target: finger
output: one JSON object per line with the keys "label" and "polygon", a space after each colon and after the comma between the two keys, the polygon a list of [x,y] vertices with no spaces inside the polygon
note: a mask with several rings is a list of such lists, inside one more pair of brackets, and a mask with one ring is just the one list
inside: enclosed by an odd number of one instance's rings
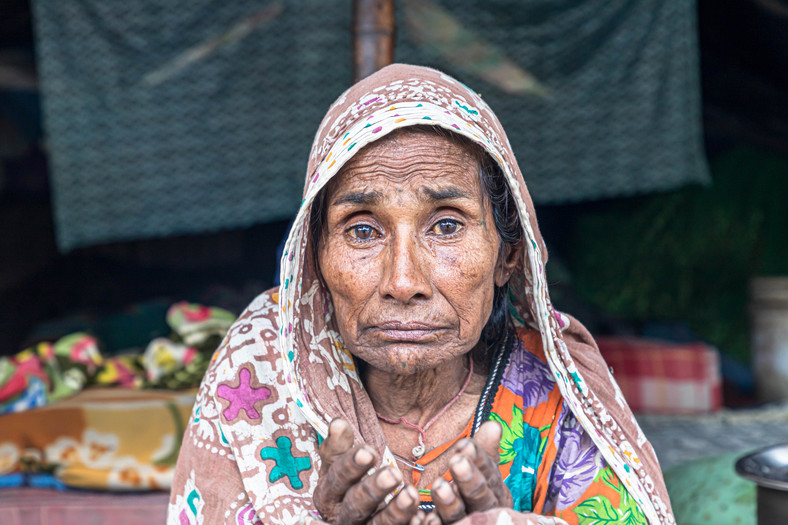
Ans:
{"label": "finger", "polygon": [[329,517],[335,516],[338,508],[342,504],[347,492],[359,482],[376,462],[376,453],[372,448],[366,445],[358,445],[335,459],[326,473],[320,476],[313,496],[313,500],[316,507],[324,516]]}
{"label": "finger", "polygon": [[512,503],[511,493],[504,483],[499,468],[499,445],[501,437],[501,428],[499,424],[493,421],[489,421],[482,425],[472,440],[467,438],[457,443],[457,453],[467,456],[487,480],[489,487],[496,496],[498,501],[498,506],[509,507]]}
{"label": "finger", "polygon": [[473,440],[493,461],[496,465],[499,463],[500,443],[502,435],[502,430],[501,426],[498,422],[490,420],[482,424],[474,436]]}
{"label": "finger", "polygon": [[380,504],[385,500],[386,496],[402,482],[402,476],[398,469],[388,466],[365,478],[359,483],[355,484],[346,492],[337,516],[337,523],[346,524],[366,523],[377,510]]}
{"label": "finger", "polygon": [[[447,524],[452,523],[461,519],[466,515],[465,503],[451,484],[442,478],[438,478],[432,485],[431,494],[436,512],[429,516],[439,515],[442,522]],[[425,524],[430,522],[428,519]]]}
{"label": "finger", "polygon": [[411,520],[408,525],[424,525],[425,523],[426,515],[422,510],[418,510],[416,514],[411,519]]}
{"label": "finger", "polygon": [[325,474],[336,459],[350,449],[353,445],[354,441],[354,437],[352,429],[348,423],[342,419],[336,417],[329,425],[329,432],[327,437],[321,444],[318,452],[321,459],[320,475]]}
{"label": "finger", "polygon": [[441,520],[436,512],[432,512],[425,517],[424,524],[422,525],[442,525],[443,522]]}
{"label": "finger", "polygon": [[419,499],[418,492],[412,485],[408,485],[373,519],[373,525],[403,525],[410,522],[414,516],[418,513]]}
{"label": "finger", "polygon": [[474,512],[484,511],[498,506],[498,500],[488,483],[488,478],[482,474],[481,470],[473,463],[467,455],[457,454],[449,460],[449,469],[453,477],[454,483],[465,504],[466,511],[469,515]]}

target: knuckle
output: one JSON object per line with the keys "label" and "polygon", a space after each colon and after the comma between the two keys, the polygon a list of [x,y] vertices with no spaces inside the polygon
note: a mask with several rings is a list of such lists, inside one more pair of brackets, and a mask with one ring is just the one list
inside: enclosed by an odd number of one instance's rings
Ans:
{"label": "knuckle", "polygon": [[369,476],[364,481],[364,482],[355,487],[356,492],[358,492],[360,500],[365,501],[370,508],[371,506],[370,512],[372,510],[384,500],[386,493],[378,488],[375,481],[376,481],[374,476]]}
{"label": "knuckle", "polygon": [[433,501],[437,512],[429,515],[426,517],[437,515],[444,523],[451,523],[462,519],[466,514],[466,509],[464,501],[459,492],[453,488],[454,496],[450,501],[445,501],[439,497],[435,497],[433,493]]}
{"label": "knuckle", "polygon": [[371,521],[372,525],[393,525],[401,521],[395,521],[391,515],[390,506],[388,506],[381,512],[375,515]]}
{"label": "knuckle", "polygon": [[465,501],[468,507],[474,511],[482,510],[494,506],[497,499],[485,481],[481,476],[474,476],[472,479],[465,483],[460,484],[460,490]]}
{"label": "knuckle", "polygon": [[353,458],[353,450],[341,455],[329,468],[328,471],[329,480],[333,483],[346,488],[355,483],[364,476],[366,469],[357,465]]}
{"label": "knuckle", "polygon": [[342,514],[348,518],[351,522],[365,521],[375,511],[385,495],[379,493],[375,490],[373,477],[369,476],[361,482],[354,485],[348,490],[342,503],[343,510]]}
{"label": "knuckle", "polygon": [[394,500],[379,513],[375,517],[374,523],[380,525],[393,525],[405,523],[408,523],[413,515],[415,515],[416,509],[412,506],[404,508],[399,508]]}
{"label": "knuckle", "polygon": [[326,484],[319,481],[316,487],[313,497],[313,502],[316,508],[323,518],[332,521],[336,514],[337,501],[332,501],[331,495],[327,494]]}
{"label": "knuckle", "polygon": [[464,506],[458,499],[457,502],[446,506],[436,504],[436,509],[441,519],[445,523],[452,523],[458,521],[467,515]]}
{"label": "knuckle", "polygon": [[336,522],[338,524],[352,524],[365,522],[368,516],[359,507],[358,502],[351,499],[350,500],[346,499],[343,503]]}

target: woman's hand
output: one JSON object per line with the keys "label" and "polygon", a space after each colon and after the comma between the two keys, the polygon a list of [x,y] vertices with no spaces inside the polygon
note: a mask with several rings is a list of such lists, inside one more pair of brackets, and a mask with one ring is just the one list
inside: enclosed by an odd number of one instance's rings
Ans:
{"label": "woman's hand", "polygon": [[370,447],[364,444],[353,446],[354,438],[350,425],[342,419],[335,419],[330,424],[328,437],[324,440],[319,449],[321,464],[318,481],[313,497],[314,504],[324,520],[329,523],[344,524],[355,524],[370,523],[377,525],[392,525],[407,524],[416,516],[423,517],[423,513],[418,513],[419,497],[413,485],[407,485],[388,505],[382,506],[385,497],[402,482],[402,476],[397,468],[389,466],[380,469],[372,475],[366,476],[367,471],[377,462],[377,453]]}
{"label": "woman's hand", "polygon": [[449,461],[449,467],[454,483],[449,483],[440,478],[433,482],[431,493],[437,515],[432,514],[426,517],[424,524],[431,525],[435,523],[451,524],[471,514],[497,508],[511,509],[513,504],[511,493],[503,481],[499,468],[499,450],[501,435],[501,426],[492,420],[483,424],[472,439],[464,439],[457,443],[455,455]]}

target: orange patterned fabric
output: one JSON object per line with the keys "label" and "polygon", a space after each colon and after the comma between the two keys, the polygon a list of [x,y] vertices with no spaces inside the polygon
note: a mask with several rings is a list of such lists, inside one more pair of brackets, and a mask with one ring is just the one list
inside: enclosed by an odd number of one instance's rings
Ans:
{"label": "orange patterned fabric", "polygon": [[[540,334],[534,330],[518,329],[512,351],[506,358],[506,368],[498,384],[494,386],[495,394],[489,418],[499,422],[503,429],[499,469],[514,498],[514,510],[559,517],[572,525],[580,525],[610,522],[631,525],[645,525],[647,521],[643,513],[629,496],[615,472],[608,466],[596,446],[571,414],[553,380],[543,353]],[[458,438],[471,434],[470,424],[460,436],[429,452],[417,463],[426,464],[447,450]],[[422,502],[430,503],[429,488],[420,491]],[[448,471],[443,478],[452,481]]]}

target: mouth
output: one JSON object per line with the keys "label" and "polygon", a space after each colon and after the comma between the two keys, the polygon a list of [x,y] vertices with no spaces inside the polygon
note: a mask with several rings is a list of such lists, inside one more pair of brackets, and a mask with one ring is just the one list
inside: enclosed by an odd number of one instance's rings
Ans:
{"label": "mouth", "polygon": [[386,321],[369,327],[373,332],[377,333],[379,337],[391,342],[409,342],[413,343],[426,342],[435,338],[437,334],[445,329],[445,327],[421,322]]}

